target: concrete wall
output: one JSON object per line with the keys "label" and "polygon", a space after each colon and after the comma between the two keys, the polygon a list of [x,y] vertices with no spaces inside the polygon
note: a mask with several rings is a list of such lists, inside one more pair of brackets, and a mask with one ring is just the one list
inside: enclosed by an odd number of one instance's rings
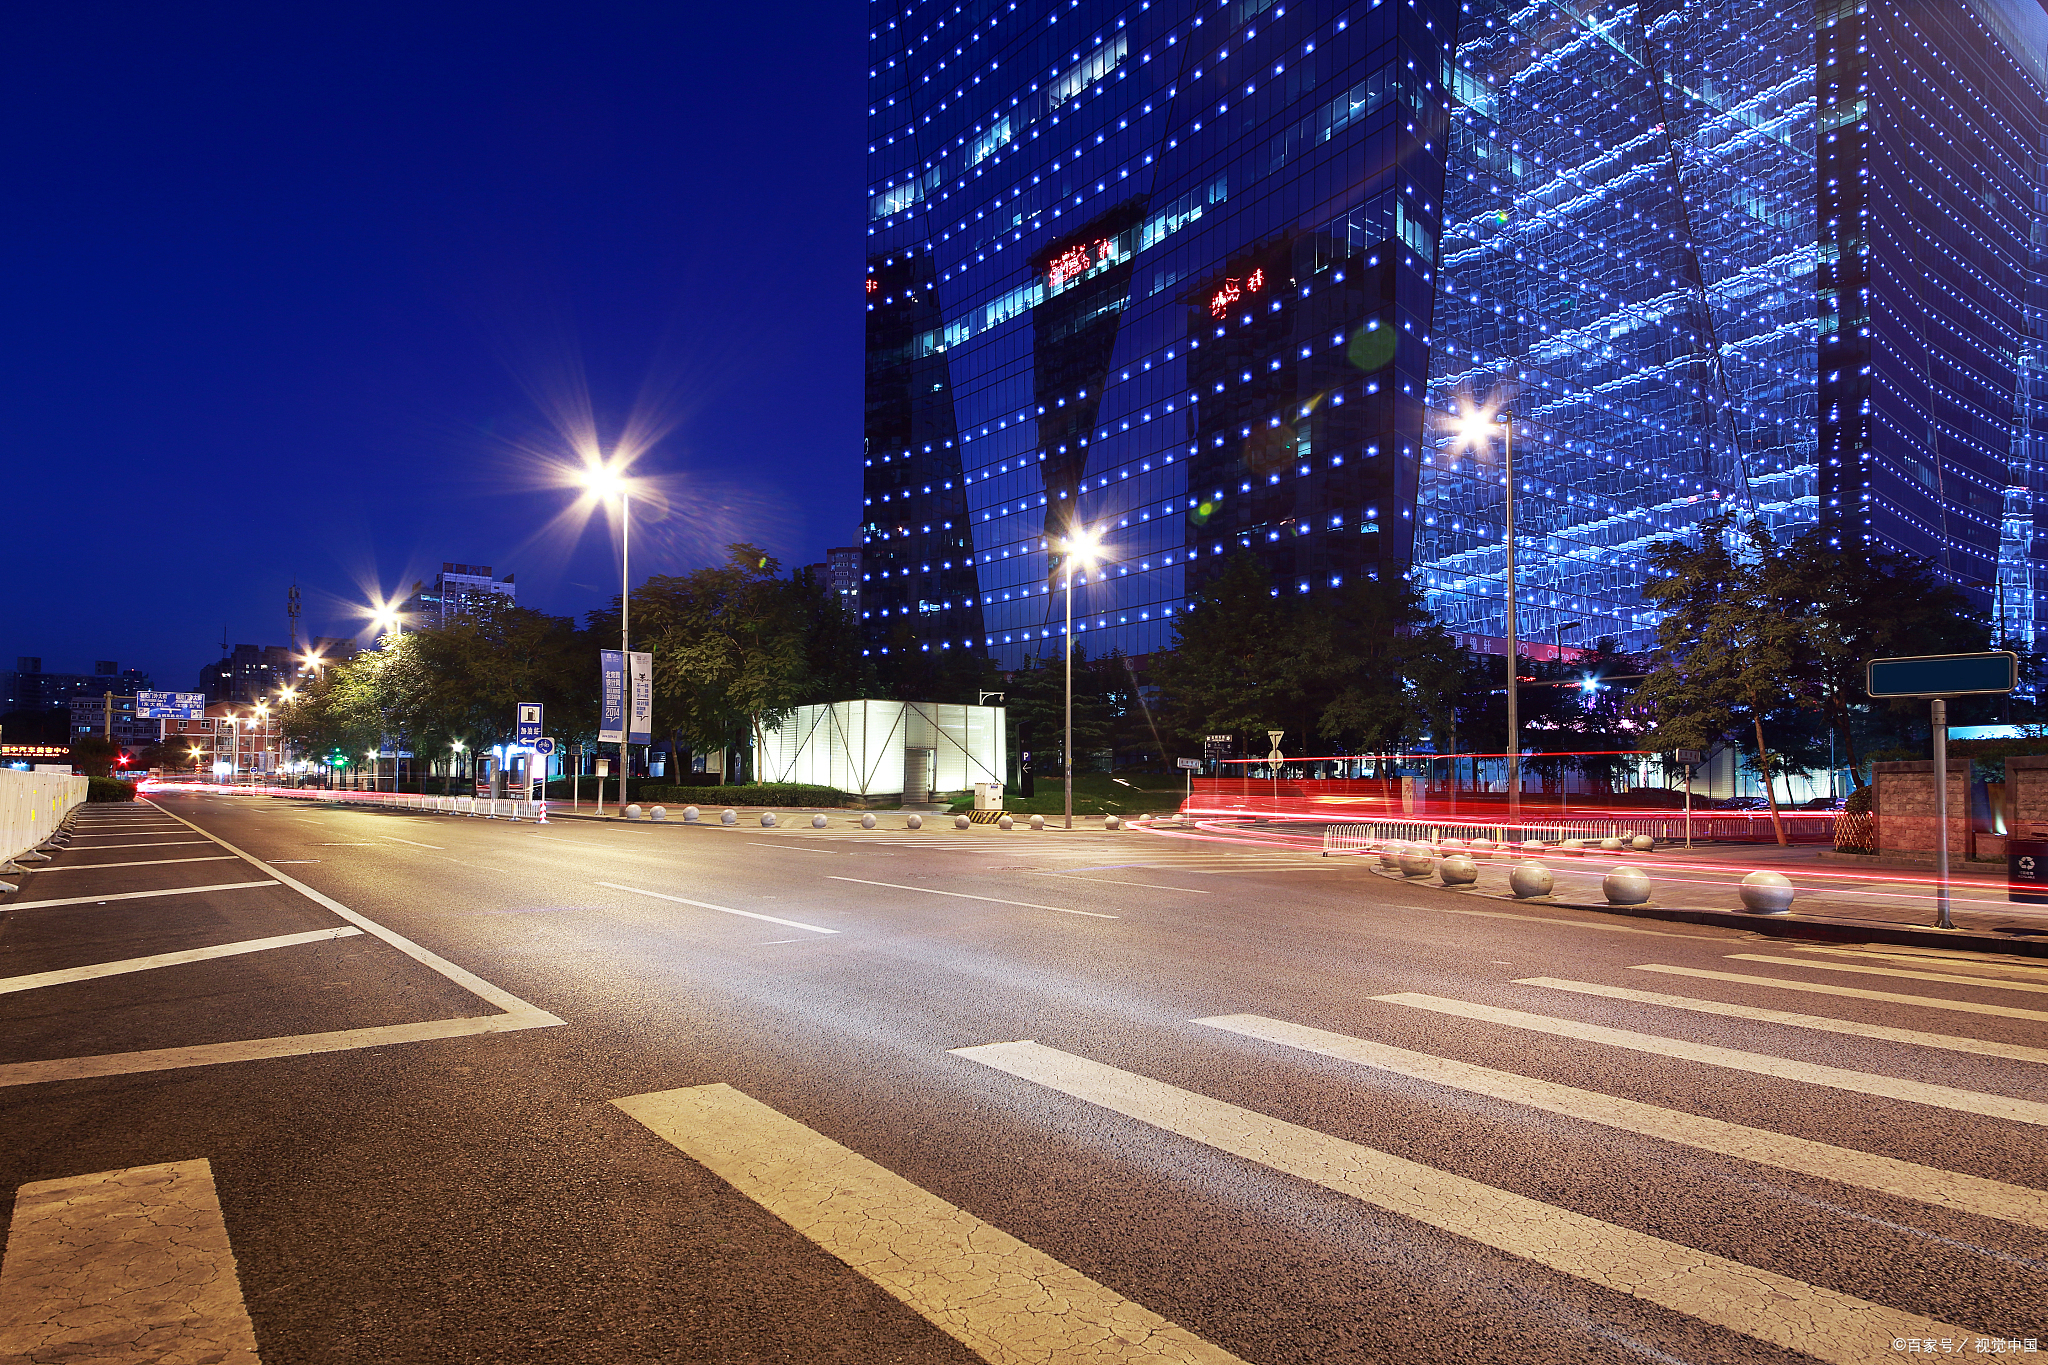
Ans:
{"label": "concrete wall", "polygon": [[2030,839],[2048,838],[2048,756],[2020,756],[2006,759],[2005,817],[2006,829],[2012,837]]}

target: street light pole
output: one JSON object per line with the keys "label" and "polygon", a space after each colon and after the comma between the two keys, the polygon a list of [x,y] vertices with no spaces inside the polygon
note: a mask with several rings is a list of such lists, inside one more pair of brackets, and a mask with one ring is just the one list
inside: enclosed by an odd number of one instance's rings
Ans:
{"label": "street light pole", "polygon": [[628,747],[627,738],[630,733],[631,693],[631,671],[628,620],[630,584],[629,563],[629,491],[621,481],[621,555],[622,577],[621,612],[621,649],[622,689],[619,744],[620,766],[619,808],[623,814],[627,801]]}
{"label": "street light pole", "polygon": [[1071,830],[1073,826],[1073,784],[1072,719],[1073,683],[1072,676],[1073,632],[1073,574],[1072,545],[1070,540],[1066,561],[1065,607],[1066,615],[1065,642],[1065,697],[1063,739],[1064,794],[1063,799],[1065,829]]}
{"label": "street light pole", "polygon": [[1511,410],[1503,410],[1501,416],[1505,424],[1504,470],[1506,487],[1505,514],[1505,560],[1507,611],[1506,619],[1508,670],[1506,717],[1508,760],[1508,812],[1510,825],[1518,823],[1521,787],[1518,715],[1518,593],[1515,560],[1513,438],[1514,419]]}

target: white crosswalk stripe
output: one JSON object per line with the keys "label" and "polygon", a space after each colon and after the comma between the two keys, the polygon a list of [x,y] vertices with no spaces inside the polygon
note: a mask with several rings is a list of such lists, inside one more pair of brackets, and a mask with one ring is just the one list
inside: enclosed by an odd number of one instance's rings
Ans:
{"label": "white crosswalk stripe", "polygon": [[1231,1015],[1195,1020],[1209,1027],[1643,1135],[1888,1194],[1964,1210],[1985,1217],[2048,1229],[2048,1192],[1931,1167],[1581,1089],[1254,1015]]}
{"label": "white crosswalk stripe", "polygon": [[1237,1357],[796,1121],[726,1085],[714,1084],[618,1099],[616,1106],[984,1359],[1004,1365],[1050,1362],[1157,1362],[1190,1365],[1243,1365]]}
{"label": "white crosswalk stripe", "polygon": [[2048,1063],[2048,1049],[1864,1023],[1592,983],[1539,977],[1518,979],[1517,984],[1692,1011],[1880,1040],[2036,1063]]}
{"label": "white crosswalk stripe", "polygon": [[1920,1008],[1945,1010],[2040,1022],[2048,1021],[2048,1011],[1900,993],[1875,991],[1820,982],[1806,982],[1661,964],[1639,964],[1633,970],[1729,982],[1737,984],[1907,1005]]}
{"label": "white crosswalk stripe", "polygon": [[1026,1080],[1511,1255],[1775,1345],[1841,1365],[1870,1361],[1874,1342],[1896,1337],[1968,1339],[1969,1333],[1936,1321],[1668,1241],[1042,1045],[1025,1041],[955,1049],[955,1053]]}
{"label": "white crosswalk stripe", "polygon": [[1995,1095],[1766,1055],[1419,993],[1401,992],[1371,997],[1379,1001],[1566,1038],[1595,1042],[1645,1053],[1874,1096],[1902,1100],[2016,1122],[2048,1126],[2048,1103]]}
{"label": "white crosswalk stripe", "polygon": [[1862,974],[1933,983],[1968,985],[2025,992],[2048,993],[2048,980],[2022,980],[1983,974],[1963,975],[1850,963],[1839,963],[1790,958],[1754,953],[1728,954],[1730,960],[1750,961],[1815,970]]}

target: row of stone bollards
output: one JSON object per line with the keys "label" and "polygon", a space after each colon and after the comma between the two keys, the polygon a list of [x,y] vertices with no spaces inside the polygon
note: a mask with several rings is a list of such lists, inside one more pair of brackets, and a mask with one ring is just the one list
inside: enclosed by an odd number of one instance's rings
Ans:
{"label": "row of stone bollards", "polygon": [[[1436,873],[1444,887],[1464,887],[1477,883],[1480,862],[1498,854],[1523,858],[1509,869],[1508,883],[1511,894],[1519,900],[1552,896],[1556,885],[1553,870],[1534,856],[1541,851],[1553,856],[1585,856],[1585,841],[1572,839],[1553,846],[1526,839],[1519,847],[1480,837],[1469,841],[1447,837],[1434,846],[1419,842],[1386,841],[1375,848],[1381,867],[1415,880]],[[1790,912],[1795,892],[1791,881],[1782,873],[1759,869],[1746,875],[1736,888],[1744,909],[1752,913],[1781,914]],[[1653,893],[1652,879],[1641,866],[1615,866],[1602,878],[1601,891],[1609,904],[1617,906],[1648,905]],[[1650,835],[1636,835],[1631,841],[1613,836],[1600,841],[1601,850],[1647,852],[1656,846]]]}
{"label": "row of stone bollards", "polygon": [[[665,807],[657,805],[645,810],[637,803],[625,806],[623,814],[628,821],[650,820],[654,822],[668,822],[669,816]],[[702,822],[702,811],[692,804],[681,811],[681,823],[694,824]],[[735,826],[741,818],[734,809],[725,809],[718,817],[721,826]],[[768,811],[758,816],[762,828],[776,828],[780,818],[776,812]],[[863,830],[877,829],[878,821],[874,812],[863,812],[858,823]],[[921,813],[912,812],[906,816],[905,827],[912,830],[922,830],[924,821]],[[1110,831],[1121,830],[1123,821],[1115,815],[1104,816],[1101,828]],[[830,818],[821,812],[810,816],[811,828],[822,829],[829,827]],[[1011,831],[1015,826],[1014,818],[1005,813],[995,821],[996,827],[1004,831]],[[969,830],[974,822],[965,814],[953,817],[954,829]],[[1033,831],[1047,828],[1044,815],[1029,816],[1029,826]]]}

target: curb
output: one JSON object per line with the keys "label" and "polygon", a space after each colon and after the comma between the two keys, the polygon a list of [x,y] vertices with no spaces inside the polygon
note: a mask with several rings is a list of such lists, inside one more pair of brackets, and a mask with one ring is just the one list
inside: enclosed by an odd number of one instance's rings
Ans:
{"label": "curb", "polygon": [[1375,866],[1368,869],[1382,879],[1479,898],[1525,905],[1546,905],[1631,918],[1690,923],[1750,931],[1766,937],[1800,938],[1832,942],[1871,942],[1923,947],[1937,947],[2048,959],[2048,936],[2025,938],[1908,925],[1810,917],[1794,913],[1778,915],[1647,905],[1629,906],[1560,900],[1549,897],[1524,899],[1483,890],[1464,891],[1419,878],[1407,878]]}

